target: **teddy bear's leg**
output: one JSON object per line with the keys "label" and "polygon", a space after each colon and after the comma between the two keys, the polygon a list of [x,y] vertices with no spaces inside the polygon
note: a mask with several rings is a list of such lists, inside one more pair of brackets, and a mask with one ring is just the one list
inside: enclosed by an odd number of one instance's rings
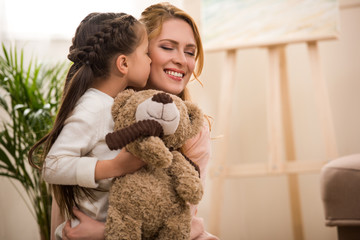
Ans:
{"label": "teddy bear's leg", "polygon": [[108,240],[141,240],[141,222],[135,220],[129,216],[119,213],[114,207],[110,206],[109,205],[108,216],[105,225],[105,239]]}
{"label": "teddy bear's leg", "polygon": [[171,153],[165,145],[163,141],[158,137],[151,136],[131,143],[126,146],[127,150],[148,164],[155,167],[165,168],[170,165],[173,157]]}
{"label": "teddy bear's leg", "polygon": [[172,177],[175,181],[175,190],[183,200],[190,203],[195,205],[198,204],[202,197],[203,193],[203,188],[201,180],[198,173],[195,169],[184,157],[181,153],[177,151],[173,151],[172,153],[174,157],[173,162],[169,169]]}
{"label": "teddy bear's leg", "polygon": [[191,216],[189,208],[185,208],[187,210],[178,215],[174,215],[170,217],[166,220],[165,225],[160,231],[157,239],[160,240],[186,240],[190,239],[191,221]]}

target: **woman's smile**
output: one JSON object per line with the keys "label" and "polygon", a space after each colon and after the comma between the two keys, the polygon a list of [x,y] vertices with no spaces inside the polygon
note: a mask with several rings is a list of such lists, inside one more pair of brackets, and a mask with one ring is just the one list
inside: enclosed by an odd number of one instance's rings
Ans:
{"label": "woman's smile", "polygon": [[184,75],[183,71],[178,70],[174,69],[165,69],[164,73],[165,72],[171,79],[178,81],[181,81],[183,78],[185,74]]}

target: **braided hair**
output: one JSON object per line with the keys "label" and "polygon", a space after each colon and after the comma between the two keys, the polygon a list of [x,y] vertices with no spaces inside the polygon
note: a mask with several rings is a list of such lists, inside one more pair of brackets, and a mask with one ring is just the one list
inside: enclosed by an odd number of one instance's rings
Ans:
{"label": "braided hair", "polygon": [[[124,13],[101,13],[95,12],[87,15],[81,22],[77,28],[69,50],[68,58],[72,63],[66,77],[60,107],[53,126],[50,132],[37,142],[30,150],[28,156],[29,163],[33,166],[41,170],[43,169],[43,164],[47,154],[63,128],[65,120],[75,107],[76,103],[80,98],[92,85],[96,78],[107,78],[110,74],[111,64],[114,58],[121,54],[128,55],[135,51],[145,36],[145,29],[141,23],[132,16]],[[73,218],[72,208],[78,205],[78,197],[82,191],[87,197],[91,198],[90,193],[84,188],[78,186],[66,185],[51,185],[53,193],[58,204],[62,215],[67,215]],[[42,154],[36,162],[34,158],[36,150]]]}

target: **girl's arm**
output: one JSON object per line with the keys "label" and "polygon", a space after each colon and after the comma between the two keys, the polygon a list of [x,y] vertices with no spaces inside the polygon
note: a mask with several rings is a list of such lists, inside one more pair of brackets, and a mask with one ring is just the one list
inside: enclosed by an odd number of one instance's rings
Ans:
{"label": "girl's arm", "polygon": [[98,186],[97,181],[103,179],[120,176],[138,169],[144,165],[139,159],[124,150],[122,151],[110,151],[105,142],[105,136],[110,130],[109,124],[112,120],[110,106],[104,107],[101,102],[96,99],[96,97],[93,97],[85,103],[80,103],[66,121],[62,130],[49,152],[45,160],[43,171],[43,176],[46,181],[51,184],[72,185],[78,185],[83,187],[94,188]]}
{"label": "girl's arm", "polygon": [[145,164],[143,161],[131,154],[131,153],[127,152],[125,148],[123,148],[120,152],[115,158],[111,160],[107,160],[97,161],[97,163],[95,169],[95,181],[99,180],[117,176],[121,176],[130,173],[132,173],[144,166]]}

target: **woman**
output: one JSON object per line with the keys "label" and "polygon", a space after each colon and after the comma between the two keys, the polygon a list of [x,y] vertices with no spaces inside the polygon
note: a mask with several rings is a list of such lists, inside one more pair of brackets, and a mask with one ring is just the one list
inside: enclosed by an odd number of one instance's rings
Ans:
{"label": "woman", "polygon": [[[192,74],[197,79],[202,70],[203,64],[203,52],[200,34],[194,21],[190,16],[180,9],[168,3],[159,3],[151,6],[145,9],[141,16],[140,21],[144,23],[148,32],[149,42],[149,56],[152,60],[150,74],[146,88],[152,88],[162,90],[179,96],[185,100],[189,100],[190,96],[186,87]],[[97,222],[87,216],[74,208],[74,215],[79,219],[80,223],[77,227],[71,228],[69,222],[65,227],[63,231],[64,239],[104,239],[104,223]],[[208,123],[197,137],[188,141],[183,148],[185,154],[199,165],[202,174],[201,177],[204,182],[205,178],[206,168],[210,155],[210,145],[209,128]],[[192,206],[192,212],[193,216],[191,234],[191,239],[218,239],[205,231],[202,219],[195,216],[196,214],[196,206]]]}

